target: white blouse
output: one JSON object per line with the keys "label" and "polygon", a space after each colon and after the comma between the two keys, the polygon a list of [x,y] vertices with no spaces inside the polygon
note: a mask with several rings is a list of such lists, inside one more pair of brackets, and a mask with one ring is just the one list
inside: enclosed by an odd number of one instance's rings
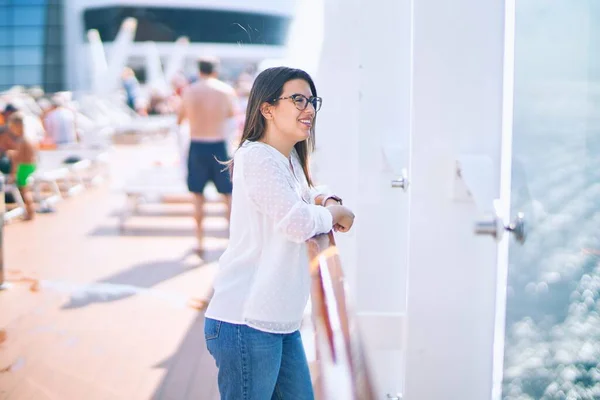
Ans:
{"label": "white blouse", "polygon": [[214,284],[214,294],[205,315],[210,318],[236,324],[245,324],[259,330],[274,333],[290,333],[299,329],[310,291],[310,276],[306,240],[318,234],[329,232],[332,228],[332,216],[326,208],[313,204],[318,192],[310,189],[303,172],[297,153],[293,150],[289,159],[273,147],[263,143],[246,141],[234,155],[233,187],[229,245],[219,260],[219,269]]}

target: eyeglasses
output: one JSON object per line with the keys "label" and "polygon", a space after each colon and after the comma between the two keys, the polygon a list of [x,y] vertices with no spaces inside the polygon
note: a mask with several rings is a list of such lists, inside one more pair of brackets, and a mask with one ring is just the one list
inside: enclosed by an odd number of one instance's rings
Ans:
{"label": "eyeglasses", "polygon": [[291,99],[297,109],[301,111],[305,110],[308,106],[308,104],[311,104],[316,112],[320,110],[322,103],[322,98],[313,96],[309,98],[301,94],[294,94],[289,96],[273,99],[274,102],[280,100]]}

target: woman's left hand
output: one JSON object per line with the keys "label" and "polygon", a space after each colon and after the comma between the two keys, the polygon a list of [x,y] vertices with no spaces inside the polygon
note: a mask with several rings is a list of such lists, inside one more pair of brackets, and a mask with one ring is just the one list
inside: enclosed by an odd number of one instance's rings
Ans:
{"label": "woman's left hand", "polygon": [[337,232],[348,232],[349,230],[349,228],[347,229],[339,224],[335,224],[333,228],[334,231]]}
{"label": "woman's left hand", "polygon": [[341,216],[338,220],[334,222],[333,230],[336,232],[340,232],[344,233],[349,231],[353,225],[354,219],[355,218],[354,214],[351,210],[346,207],[342,206],[333,206],[341,208],[344,211]]}

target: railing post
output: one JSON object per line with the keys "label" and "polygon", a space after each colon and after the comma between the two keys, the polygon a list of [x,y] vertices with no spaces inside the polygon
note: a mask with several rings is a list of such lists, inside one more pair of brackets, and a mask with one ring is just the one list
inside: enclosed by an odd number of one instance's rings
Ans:
{"label": "railing post", "polygon": [[4,258],[3,235],[4,222],[5,208],[5,180],[4,175],[0,172],[0,290],[6,289],[9,284],[5,283],[4,264]]}
{"label": "railing post", "polygon": [[315,384],[315,392],[320,392],[318,398],[325,400],[334,399],[371,400],[376,399],[363,345],[356,324],[356,317],[348,303],[343,273],[333,234],[330,231],[329,235],[321,235],[308,241],[308,248],[312,285],[311,300],[313,308],[313,323],[315,331],[315,342],[317,354],[318,374]]}

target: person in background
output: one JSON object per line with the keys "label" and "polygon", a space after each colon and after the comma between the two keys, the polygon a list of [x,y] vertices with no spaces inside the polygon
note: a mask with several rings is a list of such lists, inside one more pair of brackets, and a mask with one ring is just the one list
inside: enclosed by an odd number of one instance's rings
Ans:
{"label": "person in background", "polygon": [[6,125],[10,116],[14,113],[18,111],[18,109],[11,103],[7,103],[9,104],[6,104],[3,111],[2,110],[2,115],[3,125]]}
{"label": "person in background", "polygon": [[25,220],[32,220],[35,216],[35,206],[32,191],[29,182],[29,177],[36,171],[37,151],[37,143],[29,138],[25,134],[25,116],[20,112],[16,112],[11,114],[8,120],[8,132],[4,134],[8,135],[7,148],[7,154],[10,165],[10,177],[9,181],[13,182],[17,185],[25,204]]}
{"label": "person in background", "polygon": [[0,173],[4,175],[10,175],[12,170],[11,161],[8,154],[9,150],[13,149],[13,145],[8,134],[8,127],[0,124]]}
{"label": "person in background", "polygon": [[21,112],[24,119],[24,136],[28,138],[31,141],[37,144],[44,139],[46,135],[45,130],[43,124],[41,120],[37,115],[31,114],[27,114],[22,112],[21,108],[14,104],[10,103],[5,106],[5,108],[3,112],[3,116],[7,125],[11,115],[17,112]]}
{"label": "person in background", "polygon": [[140,89],[140,85],[135,75],[134,71],[131,68],[127,67],[123,69],[122,78],[122,84],[125,91],[126,97],[126,103],[132,110],[137,111],[138,107],[137,101],[138,101]]}
{"label": "person in background", "polygon": [[78,142],[80,140],[76,125],[76,117],[75,113],[64,105],[64,101],[60,97],[56,96],[51,100],[52,107],[44,113],[43,124],[45,128],[47,140],[57,146],[73,144]]}
{"label": "person in background", "polygon": [[185,119],[189,122],[189,130],[190,142],[187,160],[187,187],[194,197],[197,242],[199,255],[204,251],[202,225],[204,214],[204,189],[207,183],[211,182],[215,185],[218,192],[223,195],[227,208],[226,216],[229,221],[232,186],[229,175],[220,162],[228,159],[227,142],[230,128],[230,121],[237,113],[237,101],[234,89],[218,79],[218,64],[216,60],[208,59],[201,59],[198,64],[199,68],[199,80],[184,89],[182,95],[182,103],[179,111],[177,123],[180,128]]}

